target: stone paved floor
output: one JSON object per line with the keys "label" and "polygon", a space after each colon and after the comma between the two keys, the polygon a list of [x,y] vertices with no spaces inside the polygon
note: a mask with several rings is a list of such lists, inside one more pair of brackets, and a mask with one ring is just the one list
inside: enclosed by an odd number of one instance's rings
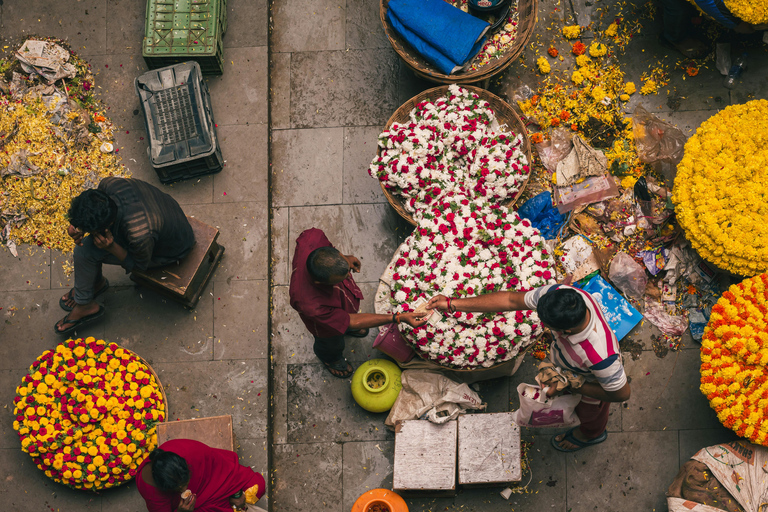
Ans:
{"label": "stone paved floor", "polygon": [[[360,258],[364,267],[358,279],[366,298],[362,307],[368,312],[380,273],[410,228],[391,210],[376,183],[364,172],[375,151],[376,137],[396,107],[431,84],[415,78],[390,47],[380,27],[377,2],[366,0],[237,0],[228,0],[229,29],[225,39],[225,75],[208,79],[226,168],[219,174],[164,187],[193,215],[219,227],[226,252],[207,294],[193,312],[136,287],[116,268],[107,273],[113,286],[103,299],[108,309],[106,320],[77,334],[105,337],[131,348],[151,362],[168,391],[171,420],[232,413],[241,461],[272,477],[268,497],[261,505],[276,511],[346,511],[366,489],[391,486],[393,435],[383,427],[384,414],[367,414],[352,401],[348,382],[329,377],[312,353],[311,339],[288,303],[289,265],[297,235],[311,226],[322,228],[339,248]],[[570,456],[551,450],[548,430],[524,430],[524,438],[533,442],[531,492],[503,500],[496,489],[462,491],[453,499],[409,499],[410,510],[551,510],[556,511],[665,510],[664,491],[682,463],[701,447],[732,437],[718,423],[697,388],[698,348],[687,338],[684,350],[659,358],[651,350],[650,336],[656,332],[646,323],[629,336],[644,347],[636,361],[625,353],[634,396],[624,407],[613,407],[606,444]],[[93,66],[112,119],[123,127],[116,138],[124,161],[136,177],[160,184],[146,159],[146,138],[132,79],[146,70],[140,52],[145,3],[138,0],[0,0],[0,34],[14,40],[31,33],[66,38]],[[22,251],[18,259],[0,250],[0,404],[10,409],[15,386],[32,360],[60,340],[50,329],[62,315],[56,300],[72,283],[61,271],[63,256],[49,250]],[[98,494],[77,493],[47,480],[21,452],[9,412],[0,414],[0,497],[8,511],[139,511],[145,508],[133,485]],[[679,70],[662,95],[632,99],[629,110],[638,102],[691,134],[701,122],[725,105],[768,96],[766,57],[762,50],[751,53],[751,66],[738,90],[722,89],[716,70],[684,81]],[[490,87],[508,98],[516,87],[531,80],[534,49],[551,41],[550,24],[577,21],[583,25],[601,14],[611,2],[541,0],[537,32],[524,56],[528,67],[515,63]],[[635,79],[653,62],[677,60],[656,42],[657,24],[650,21],[625,58],[628,77]],[[517,376],[480,383],[480,393],[494,412],[516,409],[516,385],[533,379],[534,366],[527,360]],[[365,340],[349,339],[346,357],[357,363],[381,354],[371,349],[375,331]],[[679,107],[667,103],[668,90],[682,97]]]}

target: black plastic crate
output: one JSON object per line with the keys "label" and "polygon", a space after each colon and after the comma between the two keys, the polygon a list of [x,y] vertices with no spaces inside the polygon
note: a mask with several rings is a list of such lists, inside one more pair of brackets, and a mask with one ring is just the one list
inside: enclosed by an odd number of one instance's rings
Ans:
{"label": "black plastic crate", "polygon": [[135,80],[136,92],[140,98],[150,145],[148,151],[151,164],[163,184],[219,172],[224,165],[217,137],[208,88],[203,81],[200,66],[197,62],[189,61],[144,73]]}

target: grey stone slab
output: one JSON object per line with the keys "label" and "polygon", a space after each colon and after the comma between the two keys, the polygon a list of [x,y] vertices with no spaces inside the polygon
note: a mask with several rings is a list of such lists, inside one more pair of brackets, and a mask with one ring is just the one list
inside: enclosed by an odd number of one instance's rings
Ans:
{"label": "grey stone slab", "polygon": [[313,443],[311,444],[282,444],[274,446],[273,464],[276,477],[271,498],[273,510],[285,512],[306,512],[309,504],[313,511],[340,512],[342,504],[342,446],[337,443]]}
{"label": "grey stone slab", "polygon": [[[441,85],[429,81],[417,76],[411,68],[403,61],[398,56],[398,66],[397,73],[398,79],[397,102],[398,107],[413,97],[425,90],[440,86]],[[384,126],[388,118],[380,125]],[[394,115],[394,110],[390,113]]]}
{"label": "grey stone slab", "polygon": [[102,508],[102,497],[97,494],[71,489],[48,478],[33,462],[31,457],[17,448],[0,449],[0,493],[3,497],[3,509],[9,512],[26,512],[32,510],[80,511],[85,510],[99,512]]}
{"label": "grey stone slab", "polygon": [[130,0],[107,0],[108,15],[106,19],[106,52],[112,54],[128,54],[141,55],[144,35],[145,31],[146,5]]}
{"label": "grey stone slab", "polygon": [[65,39],[75,52],[83,54],[96,54],[103,53],[106,47],[106,26],[107,4],[105,0],[83,0],[72,4],[68,2],[49,2],[44,0],[4,2],[0,29],[5,39],[19,39],[19,44],[31,34]]}
{"label": "grey stone slab", "polygon": [[268,65],[267,48],[263,46],[258,47],[228,48],[224,60],[224,71],[222,76],[206,78],[210,92],[214,120],[220,126],[235,124],[260,124],[267,123],[268,117]]}
{"label": "grey stone slab", "polygon": [[152,363],[180,361],[210,361],[213,357],[213,298],[208,294],[204,295],[194,310],[190,310],[145,288],[135,286],[107,292],[105,303],[107,310],[107,319],[105,333],[107,339],[134,351]]}
{"label": "grey stone slab", "polygon": [[[58,301],[61,296],[61,290],[41,290],[28,292],[6,292],[3,296],[0,314],[0,369],[11,369],[28,367],[44,351],[52,348],[69,337],[84,337],[91,336],[103,338],[105,327],[115,316],[108,311],[101,320],[84,326],[68,336],[55,334],[54,325],[68,314],[59,308]],[[103,296],[98,299],[104,301]]]}
{"label": "grey stone slab", "polygon": [[50,288],[51,278],[50,264],[51,260],[51,251],[45,248],[26,245],[20,245],[17,249],[18,257],[14,257],[12,253],[4,247],[0,251],[0,290],[9,291],[29,291]]}
{"label": "grey stone slab", "polygon": [[373,489],[380,488],[392,489],[392,483],[394,452],[394,441],[369,441],[367,442],[347,442],[342,444],[343,458],[343,505],[342,510],[351,510],[356,500],[363,494]]}
{"label": "grey stone slab", "polygon": [[[267,483],[267,494],[269,491],[269,484],[268,455],[269,446],[266,437],[257,438],[235,439],[236,444],[235,449],[239,457],[239,462],[241,465],[248,466],[256,472],[261,473]],[[256,504],[264,510],[268,510],[269,497],[266,493]]]}
{"label": "grey stone slab", "polygon": [[367,48],[390,48],[391,45],[384,31],[380,17],[380,4],[376,2],[371,2],[363,0],[347,0],[346,5],[346,22],[345,26],[346,32],[346,48],[354,49]]}
{"label": "grey stone slab", "polygon": [[372,160],[376,157],[378,136],[383,131],[383,126],[373,126],[371,127],[345,127],[344,132],[343,169],[343,203],[347,204],[356,203],[383,203],[387,201],[378,180],[368,175],[368,169]]}
{"label": "grey stone slab", "polygon": [[323,206],[315,207],[297,207],[291,209],[289,247],[291,261],[295,247],[295,240],[304,230],[314,227],[323,230],[332,244],[344,254],[357,256],[362,264],[361,272],[353,277],[359,282],[374,282],[378,280],[400,244],[411,233],[413,228],[399,217],[397,213],[387,204],[365,204],[358,205]]}
{"label": "grey stone slab", "polygon": [[268,147],[269,139],[268,128],[266,124],[250,124],[248,125],[227,125],[218,127],[218,140],[221,147],[224,163],[223,169],[213,176],[214,184],[214,203],[228,203],[242,201],[266,202],[268,198]]}
{"label": "grey stone slab", "polygon": [[129,483],[116,488],[108,489],[102,493],[102,508],[108,510],[113,510],[123,512],[144,512],[147,508],[146,503],[139,493],[136,487],[135,481]]}
{"label": "grey stone slab", "polygon": [[[106,114],[117,128],[116,133],[144,128],[144,120],[139,99],[135,91],[134,80],[149,69],[140,55],[120,54],[107,54],[94,56],[88,59],[94,74],[94,81],[101,100],[107,108]],[[135,115],[136,110],[140,111]]]}
{"label": "grey stone slab", "polygon": [[323,129],[283,130],[272,132],[272,153],[273,157],[272,178],[273,193],[272,202],[273,206],[284,206],[338,204],[342,202],[343,158],[343,128],[327,128]]}
{"label": "grey stone slab", "polygon": [[568,489],[567,494],[567,506],[571,512],[642,510],[666,510],[665,491],[678,471],[678,446],[677,431],[656,431],[654,432],[612,433],[605,442],[598,446],[571,454],[561,454],[566,461]]}
{"label": "grey stone slab", "polygon": [[[768,63],[768,56],[764,55],[762,51],[755,51],[755,49],[750,49],[748,57],[748,67],[734,89],[730,91],[730,104],[742,104],[754,99],[759,99],[768,98],[768,70],[765,68]],[[738,53],[734,52],[734,58]]]}
{"label": "grey stone slab", "polygon": [[261,438],[266,436],[268,399],[267,388],[267,362],[264,358],[240,361],[217,361],[173,363],[155,363],[153,367],[164,386],[169,402],[168,417],[170,421],[216,416],[228,414],[232,414],[234,434],[236,438]]}
{"label": "grey stone slab", "polygon": [[397,99],[397,83],[391,78],[397,74],[398,56],[390,49],[308,52],[293,53],[291,61],[291,126],[295,128],[350,126],[382,125],[399,106]]}
{"label": "grey stone slab", "polygon": [[[17,433],[13,428],[13,423],[16,417],[12,414],[14,409],[14,399],[16,396],[16,388],[22,383],[22,379],[28,372],[28,368],[24,368],[24,362],[20,361],[18,363],[19,368],[11,370],[0,370],[0,405],[9,413],[3,414],[0,418],[0,448],[13,448],[20,450],[21,444]],[[26,362],[26,365],[32,364],[32,360]]]}
{"label": "grey stone slab", "polygon": [[700,362],[698,350],[684,350],[676,353],[670,353],[665,359],[644,356],[636,361],[625,360],[626,373],[631,379],[632,395],[623,414],[623,431],[675,429],[716,428],[719,424],[715,412],[710,409],[708,402],[699,390],[700,382]]}
{"label": "grey stone slab", "polygon": [[71,253],[64,254],[58,250],[51,250],[50,283],[52,289],[70,289],[74,284],[74,272],[72,271],[70,275],[66,275],[64,264],[69,268],[72,268],[73,254]]}
{"label": "grey stone slab", "polygon": [[700,125],[712,116],[716,114],[719,109],[714,109],[710,110],[703,110],[681,111],[671,112],[666,115],[668,121],[670,122],[680,129],[688,137],[693,136]]}
{"label": "grey stone slab", "polygon": [[288,443],[311,443],[357,441],[392,440],[394,435],[385,428],[384,423],[387,413],[371,413],[358,406],[352,398],[350,388],[350,379],[339,379],[332,376],[320,362],[316,364],[288,365],[287,413]]}
{"label": "grey stone slab", "polygon": [[709,429],[679,430],[679,454],[680,460],[679,465],[681,466],[696,454],[700,450],[706,447],[718,444],[731,442],[739,439],[735,432],[724,427]]}
{"label": "grey stone slab", "polygon": [[340,50],[344,49],[345,19],[344,5],[334,0],[286,0],[273,4],[272,15],[273,26],[277,28],[272,33],[271,45],[274,52],[287,52]]}
{"label": "grey stone slab", "polygon": [[271,365],[272,373],[270,377],[273,385],[272,395],[273,405],[273,414],[271,427],[274,446],[288,443],[287,436],[288,431],[287,424],[287,392],[288,372],[286,364],[276,363]]}
{"label": "grey stone slab", "polygon": [[265,203],[249,202],[211,204],[186,205],[185,210],[188,215],[193,215],[200,220],[216,227],[220,230],[218,242],[225,247],[225,252],[217,270],[212,279],[216,281],[251,279],[262,280],[268,278],[268,266],[267,207]]}
{"label": "grey stone slab", "polygon": [[272,52],[270,59],[270,73],[271,113],[270,111],[272,130],[291,129],[290,115],[291,85],[291,54]]}
{"label": "grey stone slab", "polygon": [[217,282],[212,285],[214,296],[214,360],[267,358],[268,304],[269,306],[268,285],[266,280],[245,280],[243,281]]}
{"label": "grey stone slab", "polygon": [[[268,46],[268,13],[269,9],[267,0],[228,0],[227,4],[228,16],[228,27],[223,42],[225,48],[261,46]],[[228,51],[224,50],[224,57],[226,60]]]}
{"label": "grey stone slab", "polygon": [[271,282],[275,285],[288,285],[291,271],[291,263],[288,258],[289,254],[289,230],[290,208],[272,208],[271,241],[272,252],[271,257]]}
{"label": "grey stone slab", "polygon": [[471,386],[480,396],[483,402],[488,405],[484,412],[490,413],[501,412],[506,412],[510,410],[510,395],[509,376],[485,381],[481,381]]}

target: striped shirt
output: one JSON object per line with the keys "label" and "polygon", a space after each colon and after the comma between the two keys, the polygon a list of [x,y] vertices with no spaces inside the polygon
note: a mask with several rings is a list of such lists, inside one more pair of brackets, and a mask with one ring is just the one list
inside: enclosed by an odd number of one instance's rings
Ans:
{"label": "striped shirt", "polygon": [[548,285],[529,291],[524,298],[527,307],[535,309],[540,298],[549,291],[559,288],[568,288],[577,291],[583,298],[590,314],[589,324],[582,332],[569,335],[552,329],[554,339],[550,348],[550,359],[556,365],[584,376],[588,382],[596,382],[606,391],[610,392],[619,390],[628,382],[621,359],[618,341],[594,298],[588,292],[565,285]]}

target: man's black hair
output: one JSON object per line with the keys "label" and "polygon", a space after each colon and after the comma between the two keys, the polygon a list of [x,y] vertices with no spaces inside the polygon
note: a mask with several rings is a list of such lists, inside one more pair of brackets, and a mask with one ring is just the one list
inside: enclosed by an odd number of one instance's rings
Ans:
{"label": "man's black hair", "polygon": [[150,454],[150,459],[152,463],[152,476],[155,482],[155,486],[161,490],[166,492],[177,491],[183,486],[187,484],[190,478],[190,474],[188,466],[184,458],[175,453],[157,448]]}
{"label": "man's black hair", "polygon": [[108,227],[115,220],[117,213],[117,205],[107,194],[99,190],[94,189],[90,189],[83,192],[72,200],[68,213],[69,220],[72,225],[86,233],[101,232]]}
{"label": "man's black hair", "polygon": [[307,259],[307,269],[311,277],[316,281],[322,283],[328,283],[332,277],[339,276],[346,276],[350,267],[348,262],[338,250],[329,246],[316,249],[310,253]]}
{"label": "man's black hair", "polygon": [[582,296],[575,290],[568,288],[558,288],[547,292],[539,299],[536,310],[541,321],[548,326],[557,330],[566,330],[575,328],[584,321],[587,313],[587,309],[586,304]]}

